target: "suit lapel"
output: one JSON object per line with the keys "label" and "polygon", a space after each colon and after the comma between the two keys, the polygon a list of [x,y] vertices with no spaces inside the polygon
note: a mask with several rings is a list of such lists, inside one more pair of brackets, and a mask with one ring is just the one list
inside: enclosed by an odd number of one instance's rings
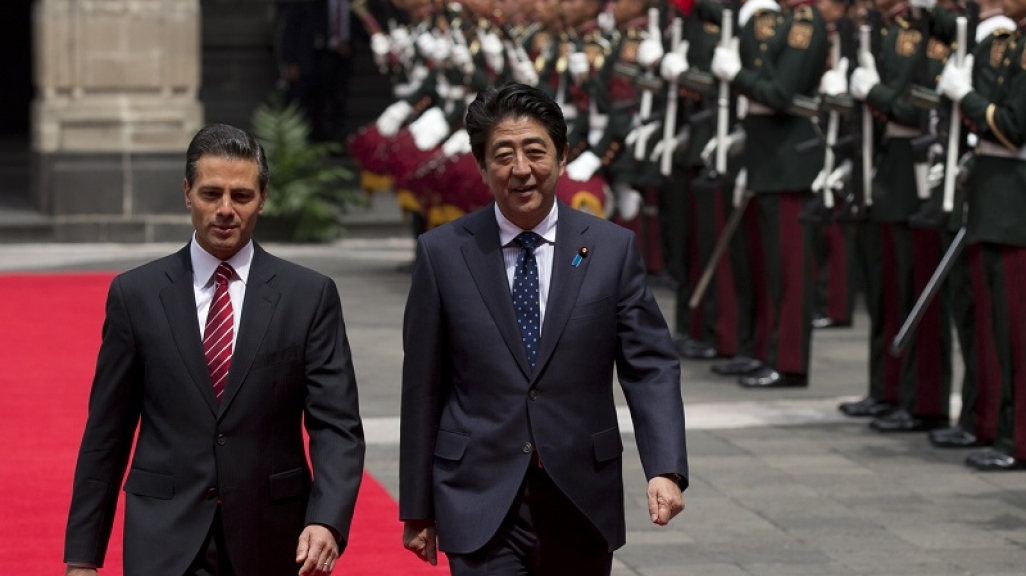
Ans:
{"label": "suit lapel", "polygon": [[175,264],[165,272],[170,282],[159,294],[173,337],[183,362],[194,384],[213,415],[216,415],[218,408],[209,372],[205,360],[197,317],[189,244],[176,254]]}
{"label": "suit lapel", "polygon": [[594,242],[585,233],[589,225],[577,212],[560,202],[557,227],[557,232],[549,291],[541,337],[541,346],[536,359],[536,369],[535,374],[539,374],[551,356],[569,317],[592,258],[584,257],[576,267],[572,263],[583,247],[591,254],[594,250]]}
{"label": "suit lapel", "polygon": [[484,302],[497,326],[500,333],[525,376],[530,378],[531,373],[517,323],[510,293],[508,279],[500,246],[498,225],[495,218],[493,204],[482,210],[466,220],[465,228],[472,236],[472,241],[463,243],[462,250],[465,261]]}
{"label": "suit lapel", "polygon": [[245,293],[241,320],[225,389],[221,402],[219,417],[223,416],[243,384],[263,341],[281,294],[268,284],[277,272],[266,252],[258,245],[254,244],[254,256]]}

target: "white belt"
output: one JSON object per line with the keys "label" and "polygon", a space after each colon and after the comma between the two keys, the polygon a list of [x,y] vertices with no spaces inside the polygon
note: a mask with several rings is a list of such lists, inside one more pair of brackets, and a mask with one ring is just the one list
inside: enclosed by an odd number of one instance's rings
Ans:
{"label": "white belt", "polygon": [[766,116],[775,115],[778,113],[768,106],[759,102],[748,100],[748,106],[747,113],[751,115],[759,115]]}
{"label": "white belt", "polygon": [[984,156],[1007,158],[1022,160],[1026,161],[1026,146],[1021,147],[1017,150],[1011,150],[1004,146],[996,143],[984,140],[980,140],[975,149],[977,155]]}
{"label": "white belt", "polygon": [[892,122],[886,123],[885,136],[889,137],[904,138],[915,138],[922,135],[922,131],[918,128],[906,126]]}

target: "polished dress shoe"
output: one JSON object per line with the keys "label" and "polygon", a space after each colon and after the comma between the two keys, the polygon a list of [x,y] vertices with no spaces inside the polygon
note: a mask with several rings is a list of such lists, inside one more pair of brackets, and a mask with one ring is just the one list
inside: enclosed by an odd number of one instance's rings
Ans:
{"label": "polished dress shoe", "polygon": [[950,428],[943,428],[930,431],[929,438],[932,445],[939,448],[964,448],[980,446],[981,444],[975,434],[967,431],[958,425]]}
{"label": "polished dress shoe", "polygon": [[982,471],[1005,471],[1022,470],[1026,469],[1026,460],[1020,460],[992,449],[986,449],[973,453],[966,458],[966,465],[971,468]]}
{"label": "polished dress shoe", "polygon": [[738,379],[738,383],[743,387],[750,388],[774,388],[797,387],[804,387],[808,384],[806,375],[793,375],[783,374],[769,367],[763,367],[750,374],[742,376]]}
{"label": "polished dress shoe", "polygon": [[857,401],[846,402],[839,404],[838,409],[845,415],[851,417],[876,417],[885,416],[896,409],[895,405],[878,400],[870,396],[867,396]]}
{"label": "polished dress shoe", "polygon": [[889,415],[876,418],[870,423],[870,427],[880,432],[916,432],[932,430],[949,426],[949,418],[941,416],[914,416],[905,410],[898,408]]}
{"label": "polished dress shoe", "polygon": [[717,350],[713,347],[702,342],[688,337],[682,337],[675,342],[678,353],[682,358],[693,359],[715,359],[718,355]]}
{"label": "polished dress shoe", "polygon": [[741,355],[738,355],[722,363],[715,364],[710,367],[711,371],[717,374],[727,376],[735,376],[749,374],[761,368],[762,364],[757,360],[753,358]]}

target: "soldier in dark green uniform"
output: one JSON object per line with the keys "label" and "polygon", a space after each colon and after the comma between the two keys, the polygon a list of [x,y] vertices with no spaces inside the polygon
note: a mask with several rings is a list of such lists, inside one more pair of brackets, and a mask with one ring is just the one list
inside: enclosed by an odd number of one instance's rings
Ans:
{"label": "soldier in dark green uniform", "polygon": [[974,469],[1000,471],[1026,469],[1026,304],[1021,295],[1026,276],[1026,227],[1022,218],[1026,210],[1026,102],[1026,0],[1004,0],[1005,14],[1016,22],[1017,29],[1002,50],[991,46],[988,54],[978,50],[976,56],[987,61],[997,69],[996,86],[989,97],[972,90],[972,62],[946,67],[937,88],[956,103],[980,139],[977,149],[977,165],[971,176],[968,211],[968,239],[980,243],[992,302],[993,336],[1000,368],[1001,390],[997,434],[992,448],[971,454],[965,462]]}
{"label": "soldier in dark green uniform", "polygon": [[924,431],[948,426],[951,383],[951,339],[947,302],[942,298],[934,299],[902,358],[893,358],[886,351],[939,261],[944,249],[939,230],[909,228],[908,220],[920,208],[911,141],[922,135],[922,113],[909,102],[906,92],[925,66],[939,73],[950,49],[935,39],[925,38],[917,22],[910,19],[906,4],[885,0],[877,0],[876,5],[889,19],[884,34],[879,64],[870,57],[851,75],[851,92],[856,99],[865,101],[886,122],[875,165],[871,211],[862,236],[866,262],[867,299],[871,317],[870,370],[870,394],[865,400],[840,407],[849,415],[869,415],[883,405],[898,406],[892,412],[876,417],[870,425],[881,432]]}
{"label": "soldier in dark green uniform", "polygon": [[801,3],[787,16],[767,11],[755,14],[740,31],[740,48],[717,47],[712,63],[713,74],[729,82],[751,101],[743,125],[747,135],[743,163],[748,173],[747,187],[756,194],[748,207],[750,239],[753,260],[761,265],[755,269],[756,350],[763,367],[738,379],[742,386],[756,388],[807,386],[813,298],[810,249],[797,217],[822,164],[814,152],[798,153],[796,146],[817,136],[810,119],[788,113],[795,95],[814,96],[824,69],[829,48],[825,23],[815,6]]}
{"label": "soldier in dark green uniform", "polygon": [[[960,448],[989,445],[994,441],[997,427],[997,413],[1000,394],[1000,373],[992,334],[991,297],[984,270],[981,243],[974,243],[965,248],[948,276],[947,285],[964,364],[961,392],[961,410],[955,426],[930,431],[930,442],[940,448]],[[1014,21],[1000,14],[1000,0],[991,0],[990,4],[997,4],[995,11],[981,4],[980,21],[975,32],[977,48],[973,52],[978,56],[973,69],[973,88],[977,93],[989,97],[997,85],[999,58],[990,58],[1004,53],[1016,27]],[[949,42],[955,41],[955,14],[938,6],[934,11],[934,34]],[[964,225],[965,186],[958,186],[949,225],[952,232]],[[970,171],[975,164],[975,156],[968,161],[966,169]]]}

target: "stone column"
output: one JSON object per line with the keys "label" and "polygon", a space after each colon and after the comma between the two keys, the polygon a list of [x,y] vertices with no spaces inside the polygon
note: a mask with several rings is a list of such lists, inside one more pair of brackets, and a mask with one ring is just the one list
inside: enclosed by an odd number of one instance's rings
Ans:
{"label": "stone column", "polygon": [[203,109],[197,98],[200,75],[200,0],[35,0],[34,10],[36,98],[32,117],[33,192],[41,210],[53,215],[57,240],[124,242],[186,240],[191,227],[183,203],[181,185],[184,173],[184,155],[191,137],[203,125]]}

